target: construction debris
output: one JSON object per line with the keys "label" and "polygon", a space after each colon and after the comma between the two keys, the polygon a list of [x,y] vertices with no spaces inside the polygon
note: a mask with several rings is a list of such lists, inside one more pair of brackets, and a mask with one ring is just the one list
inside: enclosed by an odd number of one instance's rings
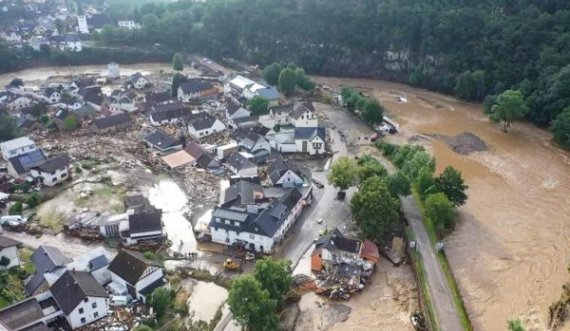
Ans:
{"label": "construction debris", "polygon": [[95,322],[76,330],[83,331],[97,331],[101,330],[112,331],[128,331],[139,325],[154,319],[152,312],[152,310],[140,303],[136,302],[131,305],[126,307],[111,307],[111,312],[105,317]]}

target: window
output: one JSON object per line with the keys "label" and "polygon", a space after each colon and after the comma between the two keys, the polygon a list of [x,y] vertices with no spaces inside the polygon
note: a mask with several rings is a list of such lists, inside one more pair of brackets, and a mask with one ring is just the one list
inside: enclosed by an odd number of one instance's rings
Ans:
{"label": "window", "polygon": [[94,314],[94,318],[97,319],[99,316],[98,312],[95,312]]}
{"label": "window", "polygon": [[80,313],[78,314],[83,314],[84,313],[84,309],[82,308],[80,308],[78,312]]}
{"label": "window", "polygon": [[255,235],[254,234],[250,234],[249,237],[251,239],[255,239]]}
{"label": "window", "polygon": [[80,322],[82,323],[80,324],[85,324],[86,323],[86,319],[85,318],[81,318]]}
{"label": "window", "polygon": [[93,303],[92,304],[92,308],[95,308],[93,309],[97,308],[97,303],[95,302]]}
{"label": "window", "polygon": [[67,177],[67,173],[63,173],[61,176],[61,178],[66,178]]}
{"label": "window", "polygon": [[85,297],[83,301],[85,302],[89,302],[87,301],[89,300],[87,296],[86,299]]}
{"label": "window", "polygon": [[231,224],[230,220],[225,220],[225,224]]}
{"label": "window", "polygon": [[237,221],[233,224],[235,224],[235,226],[240,226],[239,222]]}

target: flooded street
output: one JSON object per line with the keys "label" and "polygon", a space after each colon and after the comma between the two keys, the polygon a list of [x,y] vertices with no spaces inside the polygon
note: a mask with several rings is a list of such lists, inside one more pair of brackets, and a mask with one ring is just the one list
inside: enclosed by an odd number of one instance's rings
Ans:
{"label": "flooded street", "polygon": [[[403,142],[417,134],[442,134],[448,136],[471,132],[486,142],[490,150],[465,156],[454,153],[443,141],[431,141],[431,149],[437,160],[437,170],[441,171],[449,164],[461,170],[469,187],[467,204],[460,209],[461,219],[454,234],[447,239],[446,250],[475,330],[504,330],[507,319],[520,317],[528,330],[546,330],[548,305],[559,298],[562,286],[568,279],[567,267],[570,262],[570,155],[552,146],[549,133],[525,123],[516,123],[508,134],[503,133],[500,127],[489,122],[480,105],[462,103],[448,97],[402,85],[370,80],[318,78],[317,81],[335,87],[343,84],[358,87],[376,96],[388,110],[389,116],[399,122],[403,133],[388,139]],[[407,97],[408,103],[397,103],[396,96]]]}
{"label": "flooded street", "polygon": [[196,242],[191,223],[186,217],[189,210],[187,203],[188,201],[185,194],[175,182],[171,180],[161,180],[158,184],[150,188],[148,197],[151,204],[155,207],[162,210],[163,214],[162,218],[164,225],[164,230],[169,238],[172,242],[170,249],[174,252],[185,254],[192,252],[196,252]]}

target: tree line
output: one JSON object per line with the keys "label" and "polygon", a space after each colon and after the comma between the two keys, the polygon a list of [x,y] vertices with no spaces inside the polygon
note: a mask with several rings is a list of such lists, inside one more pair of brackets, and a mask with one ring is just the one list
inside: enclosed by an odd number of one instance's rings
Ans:
{"label": "tree line", "polygon": [[[542,126],[550,126],[556,120],[567,125],[568,111],[561,115],[566,107],[570,106],[570,48],[570,2],[561,0],[546,1],[538,0],[499,1],[487,0],[473,2],[439,0],[427,2],[408,0],[388,0],[380,2],[367,0],[293,1],[250,0],[196,2],[189,0],[166,4],[144,4],[129,13],[142,22],[143,30],[127,31],[109,27],[101,35],[102,40],[110,44],[159,43],[177,49],[201,52],[215,58],[228,56],[263,65],[278,61],[295,62],[311,73],[387,78],[450,94],[469,101],[483,101],[486,96],[496,96],[509,89],[520,91],[528,110],[524,118]],[[557,142],[570,146],[570,138],[556,135]]]}

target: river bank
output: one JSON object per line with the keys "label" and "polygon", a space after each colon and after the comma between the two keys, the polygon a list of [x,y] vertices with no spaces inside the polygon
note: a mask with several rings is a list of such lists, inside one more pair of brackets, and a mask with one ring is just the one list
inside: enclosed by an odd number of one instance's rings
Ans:
{"label": "river bank", "polygon": [[[319,77],[316,81],[335,87],[346,85],[354,86],[377,97],[388,110],[388,115],[402,125],[402,134],[388,138],[405,142],[419,134],[451,136],[471,132],[486,142],[489,150],[463,155],[456,153],[443,141],[427,140],[426,144],[437,159],[437,172],[441,171],[449,164],[461,171],[469,187],[467,204],[460,209],[460,220],[458,228],[446,241],[446,250],[475,330],[499,330],[505,328],[506,320],[520,317],[528,330],[546,330],[548,306],[560,297],[561,287],[567,280],[567,267],[570,262],[570,155],[551,144],[551,134],[526,123],[515,123],[512,132],[505,135],[498,126],[491,124],[483,113],[481,105],[460,102],[452,98],[403,85],[373,80],[330,78]],[[407,103],[398,103],[397,96],[407,97]]]}

